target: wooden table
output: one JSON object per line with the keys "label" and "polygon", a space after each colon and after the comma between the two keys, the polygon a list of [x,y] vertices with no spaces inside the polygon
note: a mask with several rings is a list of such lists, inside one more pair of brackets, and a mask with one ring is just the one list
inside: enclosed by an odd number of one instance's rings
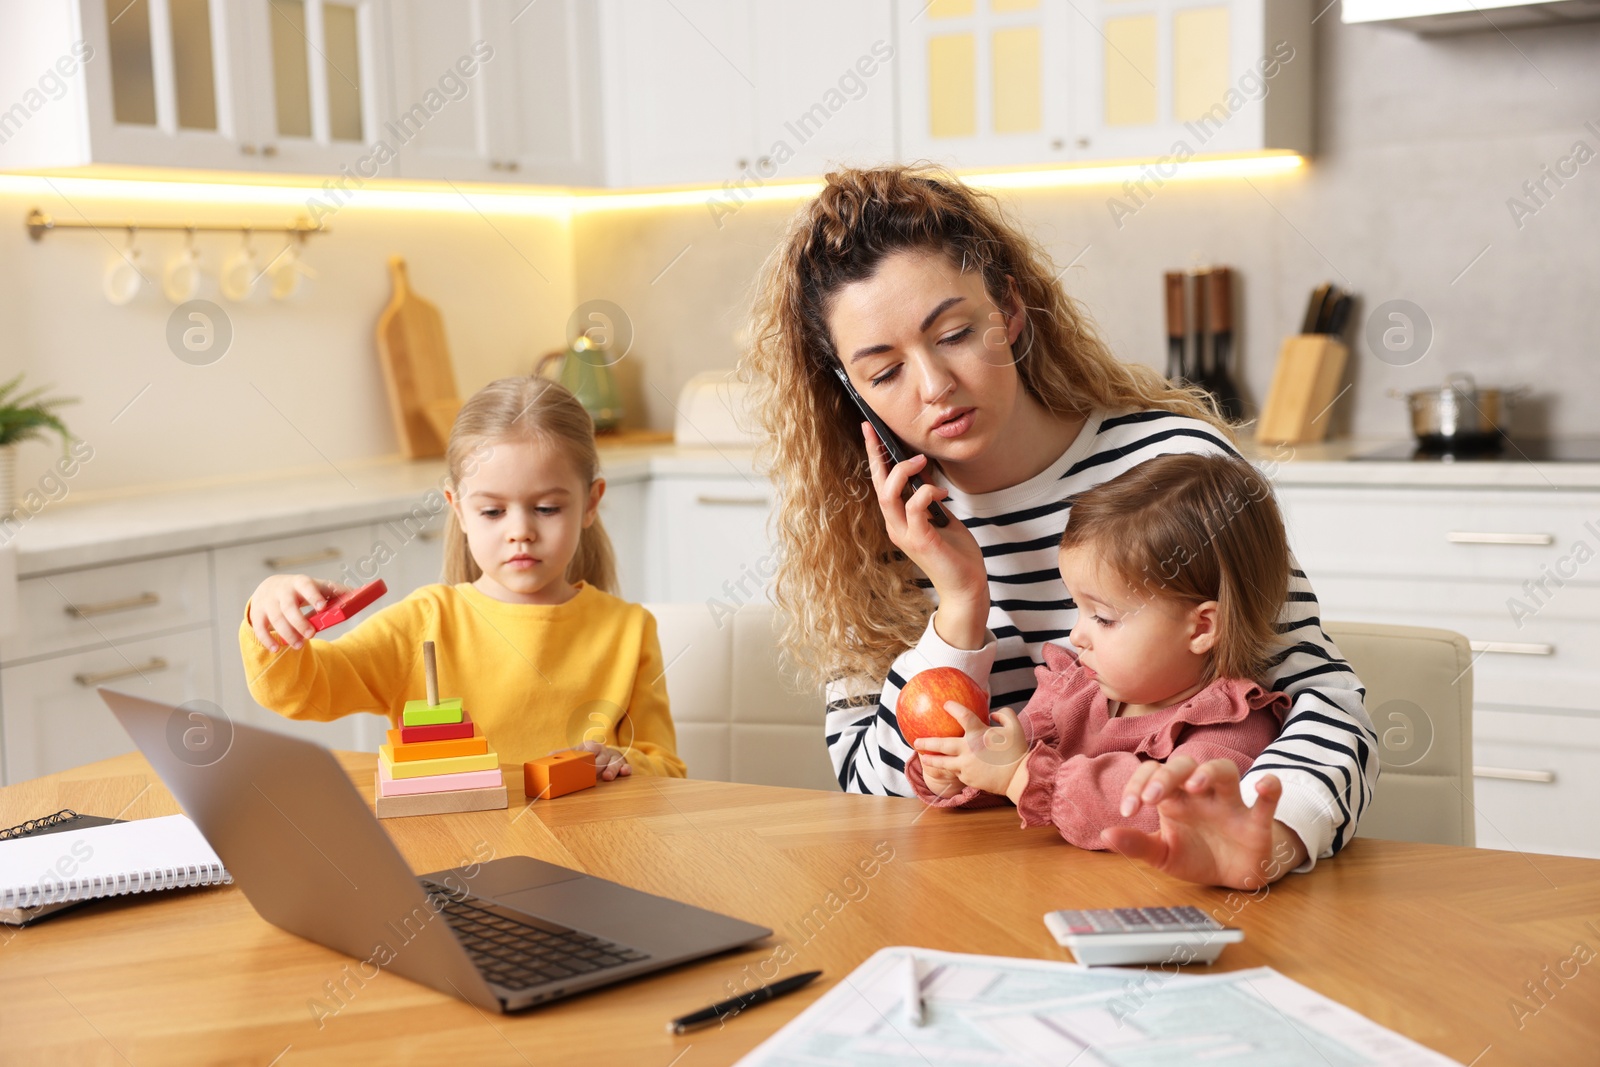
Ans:
{"label": "wooden table", "polygon": [[[1256,898],[1177,882],[1113,854],[1079,851],[1045,830],[1019,831],[1011,809],[968,812],[927,810],[917,801],[708,782],[632,778],[523,810],[517,787],[508,811],[387,821],[386,827],[417,872],[461,864],[474,855],[524,853],[769,926],[777,932],[771,942],[516,1016],[493,1016],[392,974],[363,981],[347,958],[258,919],[236,886],[104,901],[25,929],[0,928],[0,1058],[8,1063],[392,1063],[725,1065],[748,1051],[880,947],[899,944],[1003,955],[1070,960],[1041,926],[1042,912],[1058,907],[1193,903],[1248,932],[1215,966],[1223,970],[1267,965],[1448,1056],[1479,1066],[1600,1063],[1600,861],[1359,839],[1311,876],[1290,876]],[[179,810],[141,755],[132,754],[0,789],[0,826],[66,807],[85,813],[145,818]],[[750,974],[769,979],[792,952],[782,975],[821,967],[825,977],[804,992],[750,1011],[721,1028],[673,1038],[665,1021],[723,998]],[[358,786],[370,794],[374,755],[340,755]],[[1526,982],[1547,984],[1542,1005],[1527,994]]]}

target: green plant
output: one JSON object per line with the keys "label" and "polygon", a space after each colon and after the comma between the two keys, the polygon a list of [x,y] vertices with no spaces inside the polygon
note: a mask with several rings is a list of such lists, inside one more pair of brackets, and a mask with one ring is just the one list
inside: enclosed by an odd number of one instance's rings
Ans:
{"label": "green plant", "polygon": [[43,397],[44,387],[19,394],[23,375],[20,374],[0,386],[0,447],[43,437],[47,431],[53,431],[60,435],[64,450],[72,435],[55,411],[60,406],[77,402],[75,398]]}

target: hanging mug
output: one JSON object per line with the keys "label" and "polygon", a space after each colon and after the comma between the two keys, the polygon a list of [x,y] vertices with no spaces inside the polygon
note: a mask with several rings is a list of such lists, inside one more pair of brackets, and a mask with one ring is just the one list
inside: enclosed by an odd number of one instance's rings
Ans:
{"label": "hanging mug", "polygon": [[221,266],[219,274],[219,288],[223,296],[231,301],[238,302],[248,301],[257,290],[257,285],[263,272],[250,241],[250,231],[245,230],[242,246],[228,257]]}
{"label": "hanging mug", "polygon": [[116,306],[122,306],[131,302],[139,293],[145,278],[139,264],[141,256],[134,244],[135,230],[130,226],[128,248],[120,253],[108,264],[103,280],[103,292],[110,303]]}
{"label": "hanging mug", "polygon": [[201,274],[200,254],[195,244],[195,231],[191,229],[184,250],[168,262],[163,274],[162,290],[165,296],[174,304],[182,304],[194,298],[200,290]]}

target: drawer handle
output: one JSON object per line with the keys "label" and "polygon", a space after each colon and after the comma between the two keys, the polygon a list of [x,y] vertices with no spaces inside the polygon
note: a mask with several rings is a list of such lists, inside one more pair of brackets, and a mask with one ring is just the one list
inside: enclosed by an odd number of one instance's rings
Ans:
{"label": "drawer handle", "polygon": [[436,541],[444,537],[445,531],[439,528],[430,528],[422,531],[416,535],[418,540],[425,542],[431,542]]}
{"label": "drawer handle", "polygon": [[148,674],[166,670],[170,664],[160,656],[151,658],[145,665],[92,673],[79,673],[74,675],[74,681],[82,687],[91,688],[112,681],[131,676]]}
{"label": "drawer handle", "polygon": [[64,610],[69,617],[84,619],[95,616],[130,610],[156,605],[161,600],[156,592],[145,592],[133,597],[87,605],[68,605]]}
{"label": "drawer handle", "polygon": [[1546,643],[1532,643],[1489,641],[1469,641],[1469,645],[1473,652],[1545,656],[1553,655],[1555,650],[1553,645]]}
{"label": "drawer handle", "polygon": [[1553,783],[1555,779],[1555,772],[1479,766],[1474,766],[1473,773],[1475,777],[1490,779],[1521,781],[1540,783]]}
{"label": "drawer handle", "polygon": [[718,506],[735,506],[766,507],[770,506],[770,498],[763,496],[724,496],[701,494],[696,497],[696,503],[701,505]]}
{"label": "drawer handle", "polygon": [[316,551],[293,556],[267,557],[262,561],[269,570],[280,571],[309,564],[333,561],[342,558],[342,551],[334,546]]}
{"label": "drawer handle", "polygon": [[1450,531],[1446,536],[1449,542],[1461,544],[1549,545],[1553,544],[1555,540],[1554,535],[1546,533],[1511,533]]}

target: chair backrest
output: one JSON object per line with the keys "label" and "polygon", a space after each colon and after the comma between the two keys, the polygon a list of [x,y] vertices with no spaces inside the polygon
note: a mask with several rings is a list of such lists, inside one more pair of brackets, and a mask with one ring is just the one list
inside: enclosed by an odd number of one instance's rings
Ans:
{"label": "chair backrest", "polygon": [[1329,621],[1324,627],[1366,690],[1365,704],[1379,739],[1380,773],[1372,800],[1359,825],[1358,836],[1472,847],[1475,843],[1472,759],[1472,654],[1466,637],[1449,630],[1381,624]]}
{"label": "chair backrest", "polygon": [[645,604],[657,621],[679,753],[691,778],[839,791],[825,744],[824,697],[821,690],[800,691],[784,667],[777,639],[778,614],[770,604],[755,601],[730,614],[699,603]]}

